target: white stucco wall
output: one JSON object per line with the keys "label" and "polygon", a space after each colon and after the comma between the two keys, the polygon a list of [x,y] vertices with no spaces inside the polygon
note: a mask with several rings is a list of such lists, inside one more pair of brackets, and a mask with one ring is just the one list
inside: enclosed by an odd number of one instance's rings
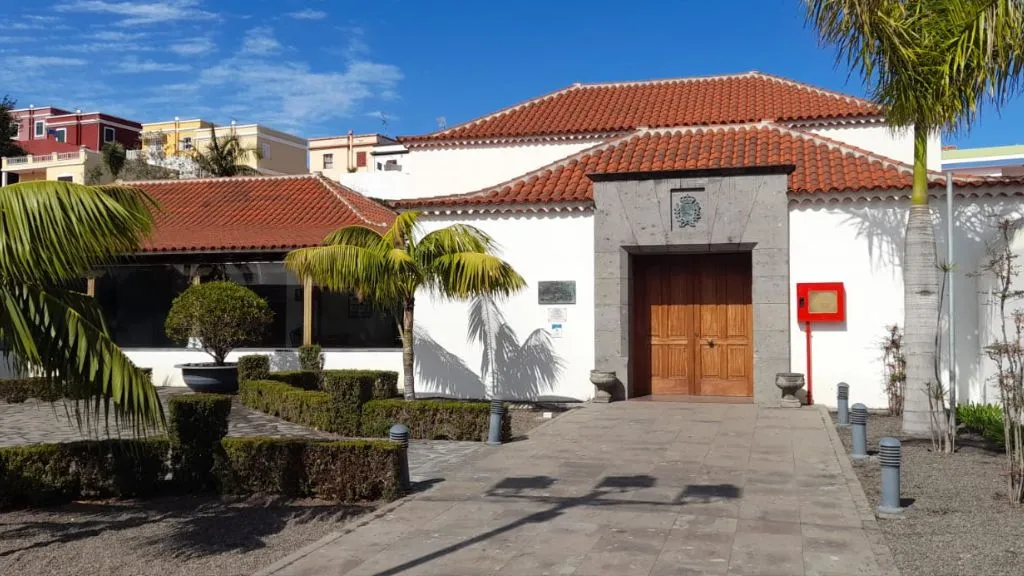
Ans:
{"label": "white stucco wall", "polygon": [[[894,132],[885,126],[865,125],[851,125],[842,126],[807,128],[802,128],[816,134],[846,143],[907,164],[913,164],[913,131],[909,129],[904,129]],[[929,138],[927,163],[930,170],[941,171],[942,160],[941,155],[941,138],[938,133]]]}
{"label": "white stucco wall", "polygon": [[[526,289],[499,305],[507,325],[514,330],[520,347],[535,330],[550,330],[549,308],[564,308],[568,319],[562,323],[562,336],[550,339],[551,350],[561,361],[564,369],[551,387],[539,386],[538,379],[522,375],[502,386],[501,395],[506,398],[566,398],[586,400],[594,394],[588,375],[594,364],[593,219],[591,213],[552,213],[540,214],[446,217],[425,217],[424,230],[428,231],[459,222],[473,225],[487,232],[501,246],[501,256],[514,267],[527,282]],[[490,392],[490,381],[480,381],[483,347],[468,340],[470,302],[444,302],[421,293],[416,302],[416,327],[421,331],[417,339],[417,389],[422,392],[471,397]],[[548,306],[538,304],[538,281],[571,280],[576,281],[576,304]],[[506,372],[521,371],[524,366],[504,366]],[[536,355],[526,354],[526,360],[537,360]]]}
{"label": "white stucco wall", "polygon": [[[812,365],[815,402],[835,406],[837,382],[850,383],[851,402],[862,402],[870,408],[884,408],[887,404],[883,386],[880,343],[887,325],[904,323],[902,268],[904,229],[908,203],[891,201],[790,204],[791,295],[795,295],[796,283],[840,281],[845,283],[847,302],[847,323],[834,326],[812,325]],[[991,340],[991,310],[987,304],[988,280],[977,275],[980,263],[984,261],[986,245],[996,233],[992,226],[1000,218],[1016,214],[1024,204],[1024,200],[1013,198],[958,199],[955,208],[954,279],[957,353],[958,393],[961,401],[994,402],[999,397],[989,380],[992,365],[982,350]],[[804,328],[796,322],[795,307],[791,307],[792,371],[806,372],[806,345]],[[937,251],[940,264],[946,262],[945,199],[934,200]],[[943,330],[941,375],[946,383],[947,346]],[[1019,249],[1024,253],[1024,240]]]}
{"label": "white stucco wall", "polygon": [[[201,350],[193,349],[125,349],[126,354],[137,365],[144,368],[153,368],[153,383],[158,386],[184,386],[180,369],[174,367],[179,364],[212,361],[210,356]],[[390,370],[402,372],[401,349],[381,349],[349,350],[325,349],[325,369],[361,369]],[[235,350],[228,356],[227,361],[236,362],[239,356],[251,354],[263,354],[271,356],[271,370],[299,370],[298,350],[293,348],[280,350],[264,349],[249,349]]]}
{"label": "white stucco wall", "polygon": [[378,172],[345,174],[338,178],[340,182],[374,198],[390,199],[415,198],[471,192],[515,178],[595,145],[598,141],[572,141],[559,143],[471,146],[436,148],[411,148],[408,153],[397,157],[402,167],[401,172]]}

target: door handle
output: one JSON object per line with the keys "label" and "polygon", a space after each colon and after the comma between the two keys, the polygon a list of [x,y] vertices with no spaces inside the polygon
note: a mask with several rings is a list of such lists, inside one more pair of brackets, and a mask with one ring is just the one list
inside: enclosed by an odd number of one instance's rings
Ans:
{"label": "door handle", "polygon": [[715,346],[715,341],[712,339],[708,339],[707,343],[710,348],[714,348]]}

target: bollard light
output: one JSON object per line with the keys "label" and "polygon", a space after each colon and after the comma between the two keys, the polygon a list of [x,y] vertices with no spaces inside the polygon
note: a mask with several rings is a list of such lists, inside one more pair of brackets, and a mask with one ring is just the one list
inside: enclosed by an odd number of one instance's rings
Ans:
{"label": "bollard light", "polygon": [[408,428],[401,424],[394,424],[389,431],[389,439],[400,444],[401,448],[400,453],[400,477],[399,479],[401,488],[404,492],[409,489],[411,484],[410,479],[408,452],[409,438],[410,434]]}
{"label": "bollard light", "polygon": [[880,440],[878,457],[881,470],[881,501],[876,510],[879,514],[892,515],[901,514],[903,509],[900,505],[900,493],[901,443],[897,438],[885,437]]}
{"label": "bollard light", "polygon": [[837,407],[838,427],[843,428],[850,426],[849,417],[849,385],[844,382],[840,382],[837,387]]}
{"label": "bollard light", "polygon": [[853,404],[850,417],[852,432],[852,446],[851,459],[858,461],[868,459],[867,448],[866,450],[867,440],[866,427],[868,414],[866,406],[861,403]]}
{"label": "bollard light", "polygon": [[499,399],[493,399],[490,405],[490,418],[487,444],[494,446],[501,445],[501,435],[502,419],[504,408],[502,401]]}

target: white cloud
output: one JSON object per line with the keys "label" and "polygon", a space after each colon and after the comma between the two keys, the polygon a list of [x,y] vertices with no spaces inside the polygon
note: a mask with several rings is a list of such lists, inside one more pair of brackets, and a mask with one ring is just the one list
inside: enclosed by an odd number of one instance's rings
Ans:
{"label": "white cloud", "polygon": [[151,60],[139,60],[133,57],[128,57],[119,62],[114,71],[120,73],[139,73],[162,72],[182,72],[191,70],[191,66],[186,64],[180,64],[164,62],[158,62]]}
{"label": "white cloud", "polygon": [[83,59],[75,58],[48,56],[20,55],[22,56],[12,56],[5,59],[8,65],[33,68],[52,67],[73,67],[86,65],[87,61]]}
{"label": "white cloud", "polygon": [[287,14],[292,18],[302,20],[320,20],[325,18],[329,15],[325,12],[320,10],[306,9],[299,11]]}
{"label": "white cloud", "polygon": [[199,73],[198,82],[203,88],[230,86],[235,89],[231,102],[224,105],[240,106],[249,110],[248,116],[253,117],[260,122],[292,129],[304,127],[334,119],[353,116],[361,102],[377,97],[381,92],[394,90],[403,76],[396,66],[365,61],[351,62],[342,72],[314,72],[306,64],[297,62],[281,62],[250,58],[231,58]]}
{"label": "white cloud", "polygon": [[117,31],[101,31],[87,36],[92,39],[104,41],[115,42],[138,40],[146,37],[148,35],[144,33],[129,33]]}
{"label": "white cloud", "polygon": [[257,27],[247,31],[243,42],[242,53],[250,55],[265,55],[277,52],[282,47],[274,36],[273,31],[270,27]]}
{"label": "white cloud", "polygon": [[123,18],[117,23],[122,26],[134,26],[179,21],[194,21],[216,18],[215,14],[199,9],[200,0],[176,0],[127,2],[109,2],[105,0],[71,0],[64,3],[55,5],[54,9],[59,12],[80,12],[104,14],[112,14]]}
{"label": "white cloud", "polygon": [[201,37],[182,40],[174,40],[169,49],[173,52],[181,56],[196,56],[212,52],[216,50],[216,44],[209,38]]}

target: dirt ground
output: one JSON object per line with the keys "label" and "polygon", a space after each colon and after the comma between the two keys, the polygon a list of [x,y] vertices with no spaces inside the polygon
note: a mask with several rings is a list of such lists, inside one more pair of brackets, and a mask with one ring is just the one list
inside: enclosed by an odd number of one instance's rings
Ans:
{"label": "dirt ground", "polygon": [[[1024,575],[1024,507],[1011,507],[1006,498],[1006,477],[1002,452],[987,446],[981,438],[973,435],[960,435],[957,453],[951,455],[933,454],[929,440],[904,440],[902,445],[901,496],[906,509],[901,519],[878,519],[903,576],[928,576],[951,575],[977,576]],[[868,423],[868,445],[870,454],[877,450],[879,439],[884,436],[900,437],[900,418],[871,414]],[[874,455],[868,462],[854,466],[870,504],[876,507],[880,497],[880,476],[878,463]],[[850,447],[850,431],[840,429],[840,435],[848,451]]]}

